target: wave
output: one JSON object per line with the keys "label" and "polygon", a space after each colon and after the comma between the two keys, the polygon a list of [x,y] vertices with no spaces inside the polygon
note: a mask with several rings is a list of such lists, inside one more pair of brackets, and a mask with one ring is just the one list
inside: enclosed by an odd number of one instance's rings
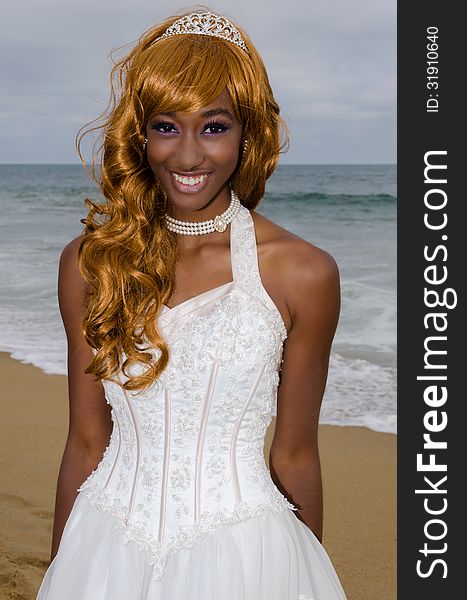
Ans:
{"label": "wave", "polygon": [[347,205],[351,204],[355,205],[380,204],[392,204],[397,201],[397,197],[389,194],[370,194],[366,195],[348,194],[329,194],[316,192],[308,193],[299,193],[289,192],[285,193],[273,192],[266,192],[265,199],[274,202],[310,202],[323,203],[337,205]]}
{"label": "wave", "polygon": [[328,379],[321,410],[320,422],[335,425],[363,426],[378,431],[396,434],[397,411],[396,406],[396,382],[397,376],[395,368],[381,366],[364,359],[345,357],[337,353],[331,353]]}

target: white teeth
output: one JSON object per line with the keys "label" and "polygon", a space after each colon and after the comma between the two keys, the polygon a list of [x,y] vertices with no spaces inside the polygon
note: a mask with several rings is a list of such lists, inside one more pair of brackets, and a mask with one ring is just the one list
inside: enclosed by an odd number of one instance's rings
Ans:
{"label": "white teeth", "polygon": [[179,175],[176,173],[172,173],[172,174],[177,181],[183,183],[183,184],[193,186],[198,184],[202,182],[206,179],[208,175],[206,174],[196,177],[188,177]]}

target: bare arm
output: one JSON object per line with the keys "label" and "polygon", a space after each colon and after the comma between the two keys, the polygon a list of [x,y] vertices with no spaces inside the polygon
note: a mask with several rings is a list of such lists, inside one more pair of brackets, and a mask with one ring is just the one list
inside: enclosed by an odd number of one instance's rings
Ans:
{"label": "bare arm", "polygon": [[278,410],[275,433],[270,452],[270,463],[271,475],[277,486],[299,510],[295,513],[322,541],[322,524],[323,516],[322,485],[317,434],[320,409],[327,378],[330,351],[340,311],[340,289],[338,268],[333,258],[325,252],[300,240],[295,252],[288,255],[294,258],[284,275],[284,289],[288,291],[287,303],[293,323],[284,347],[283,362],[278,397]]}
{"label": "bare arm", "polygon": [[110,415],[110,408],[105,399],[102,384],[94,380],[94,375],[85,375],[84,370],[91,361],[91,349],[82,335],[81,326],[86,285],[79,272],[77,265],[77,255],[80,238],[76,238],[65,247],[60,258],[58,285],[58,294],[60,310],[66,333],[68,346],[69,429],[58,478],[51,555],[51,561],[56,556],[63,530],[77,495],[77,490],[100,461],[105,449],[108,444],[112,426]]}

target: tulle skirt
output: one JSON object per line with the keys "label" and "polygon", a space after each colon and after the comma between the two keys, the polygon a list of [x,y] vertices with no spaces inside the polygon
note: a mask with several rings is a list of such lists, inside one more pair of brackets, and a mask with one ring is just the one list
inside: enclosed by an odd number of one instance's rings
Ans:
{"label": "tulle skirt", "polygon": [[311,530],[290,511],[274,512],[221,527],[189,548],[184,548],[169,556],[162,579],[153,578],[148,554],[133,542],[122,543],[122,532],[114,527],[114,517],[95,508],[83,494],[79,493],[64,529],[59,549],[45,575],[36,600],[345,600],[345,595],[328,555]]}

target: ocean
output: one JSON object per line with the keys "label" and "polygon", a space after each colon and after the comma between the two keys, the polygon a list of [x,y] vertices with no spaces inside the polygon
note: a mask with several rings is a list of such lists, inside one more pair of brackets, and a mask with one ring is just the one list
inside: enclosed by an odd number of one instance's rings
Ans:
{"label": "ocean", "polygon": [[[337,425],[364,426],[377,431],[396,433],[396,165],[280,165],[268,183],[266,194],[257,211],[333,255],[339,265],[342,297],[341,315],[333,344],[327,385],[323,401],[320,422]],[[66,374],[66,339],[59,312],[56,292],[58,261],[62,248],[82,231],[80,220],[86,213],[83,200],[86,196],[98,199],[97,190],[80,165],[0,165],[0,350],[8,352],[15,358],[38,367],[48,374]]]}

